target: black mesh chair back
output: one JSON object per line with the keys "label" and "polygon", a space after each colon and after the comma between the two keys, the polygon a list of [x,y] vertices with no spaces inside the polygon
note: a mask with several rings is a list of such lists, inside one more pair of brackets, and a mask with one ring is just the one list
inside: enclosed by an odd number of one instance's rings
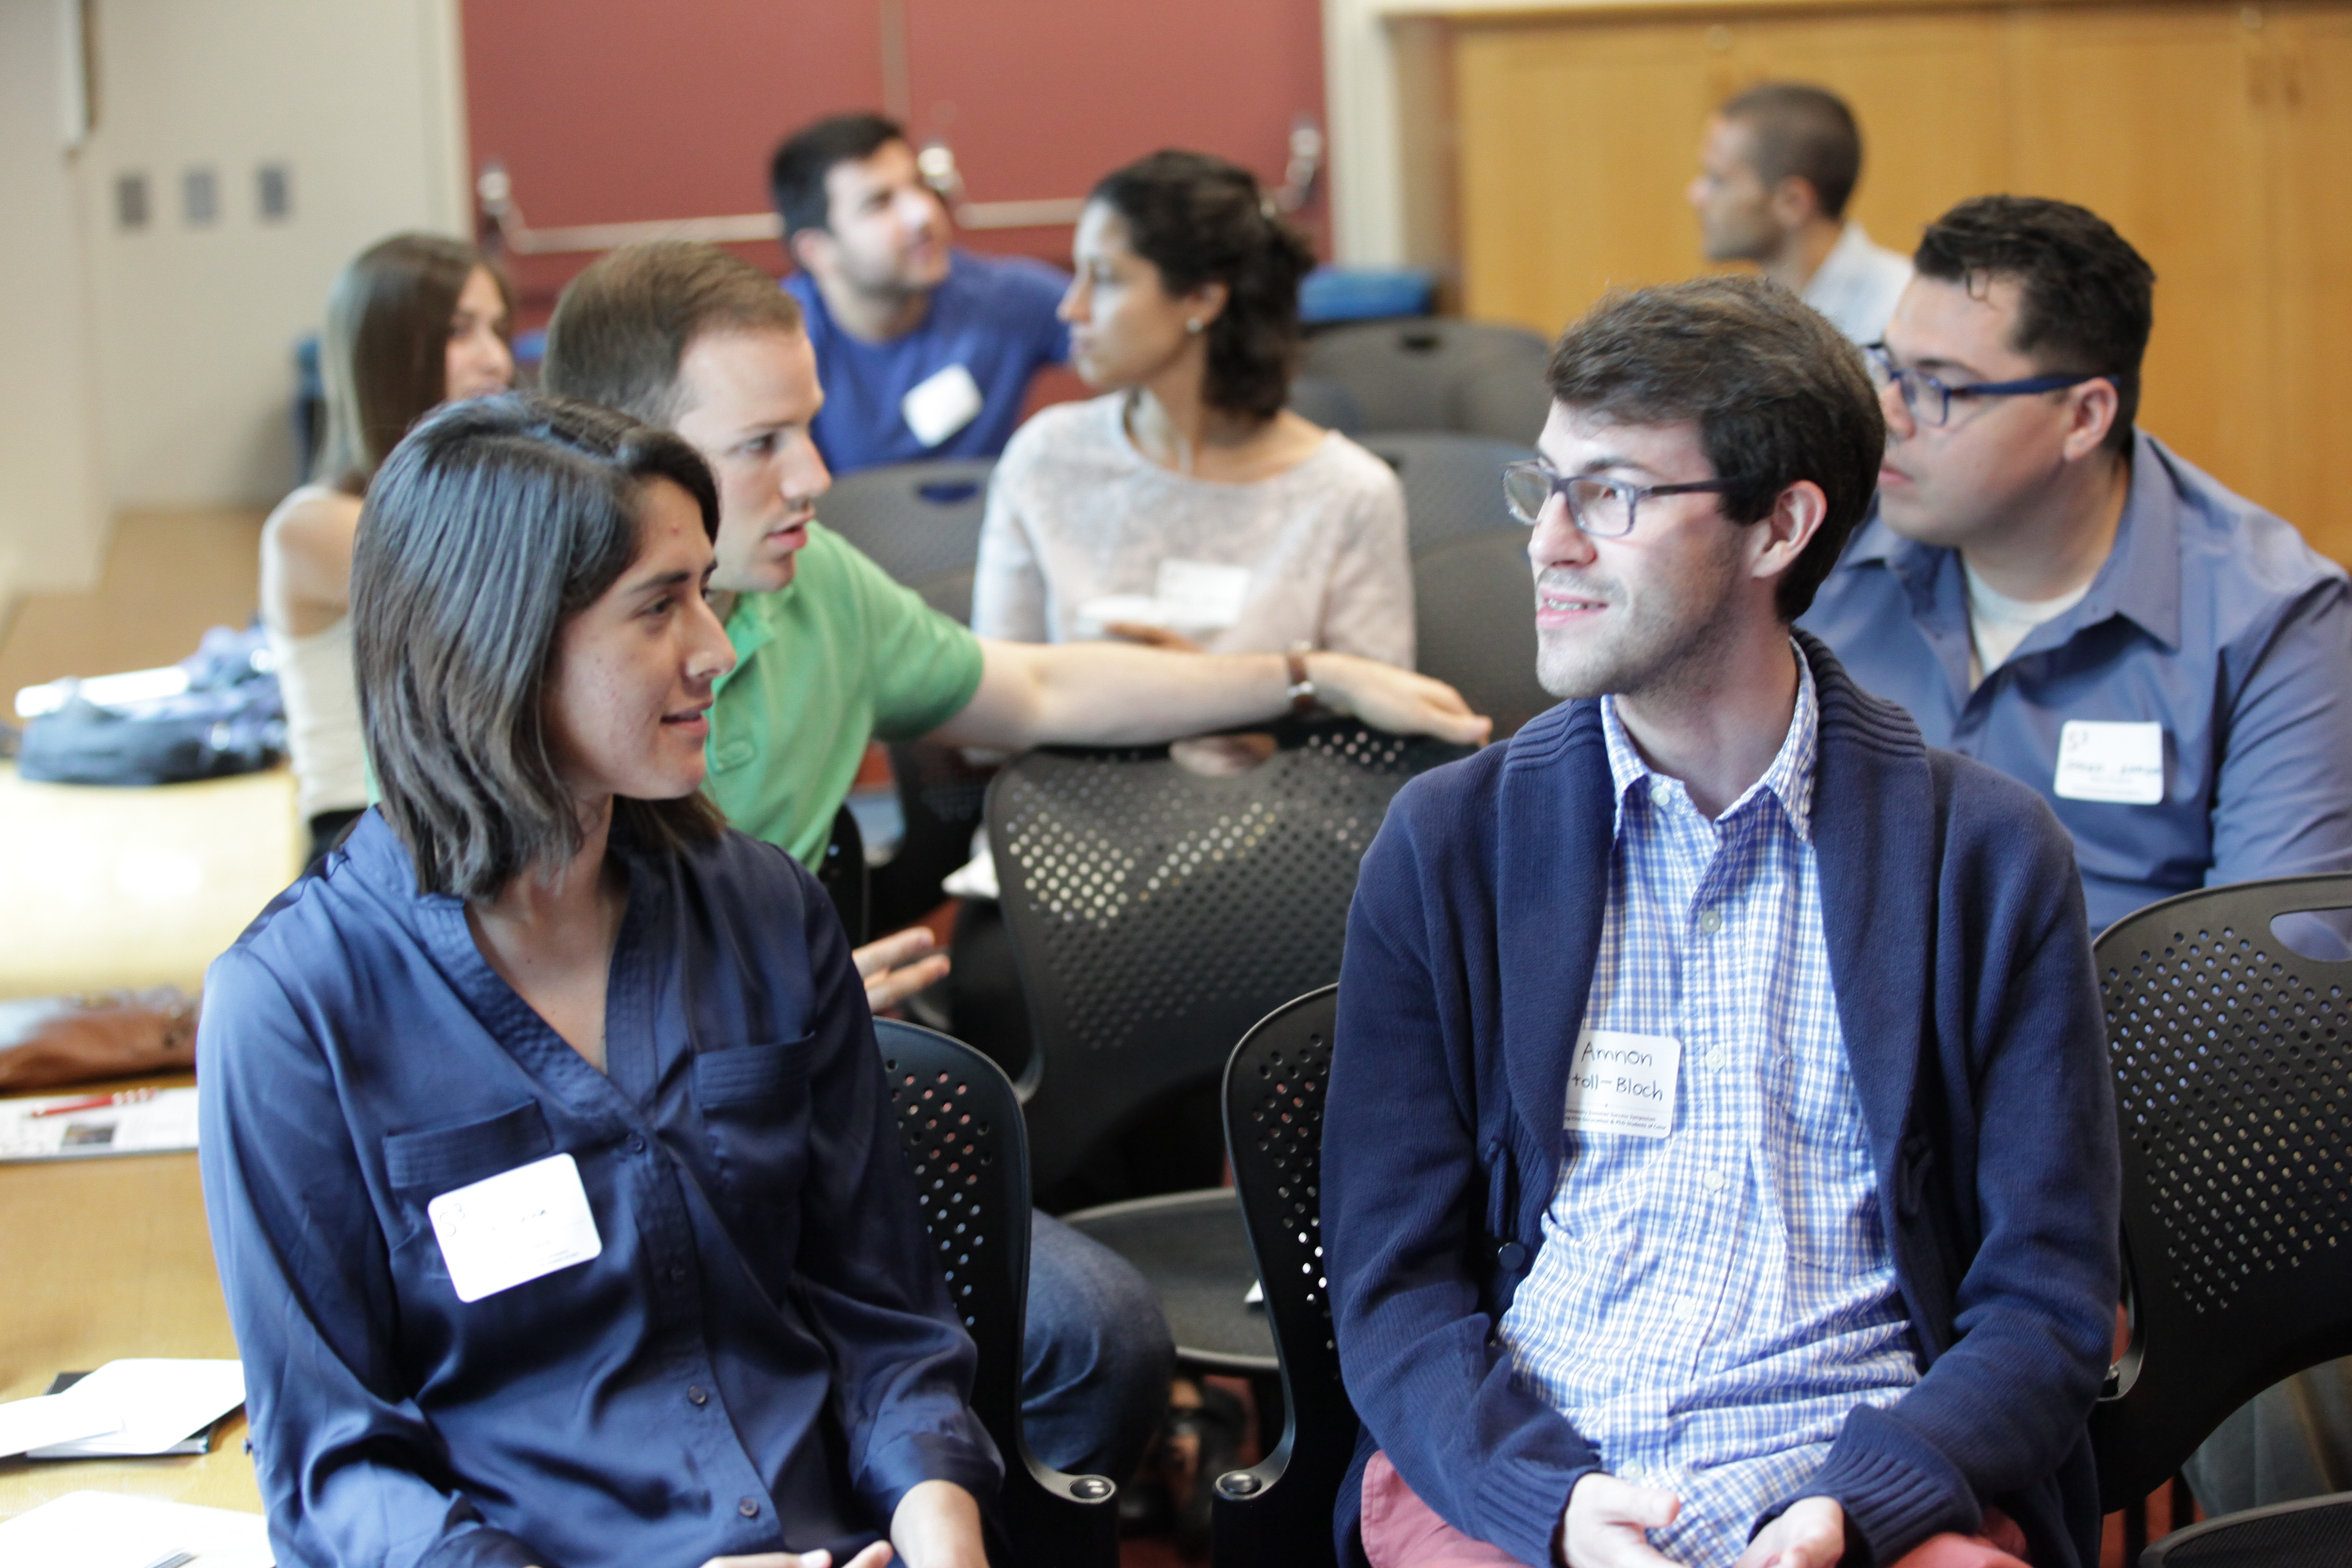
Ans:
{"label": "black mesh chair back", "polygon": [[1328,1564],[1335,1561],[1332,1523],[1335,1503],[1357,1440],[1359,1421],[1341,1379],[1324,1269],[1319,1223],[1320,1142],[1337,998],[1337,985],[1320,989],[1276,1009],[1243,1037],[1229,1061],[1224,1084],[1226,1138],[1235,1182],[1276,1343],[1285,1395],[1285,1427],[1277,1447],[1255,1467],[1218,1477],[1213,1501],[1213,1556],[1221,1568],[1263,1563]]}
{"label": "black mesh chair back", "polygon": [[925,461],[865,469],[837,479],[818,504],[818,520],[862,551],[898,582],[913,586],[974,563],[993,458]]}
{"label": "black mesh chair back", "polygon": [[1536,457],[1532,447],[1486,437],[1438,432],[1394,433],[1367,434],[1360,442],[1395,468],[1405,493],[1409,550],[1415,555],[1440,544],[1484,531],[1518,533],[1523,552],[1526,530],[1509,511],[1504,498],[1502,469],[1506,464]]}
{"label": "black mesh chair back", "polygon": [[2275,1381],[2352,1350],[2352,1157],[2345,1146],[2352,1097],[2352,963],[2305,959],[2277,940],[2271,924],[2280,915],[2352,905],[2352,875],[2286,878],[2210,889],[2162,901],[2116,922],[2095,944],[2122,1138],[2124,1245],[2130,1339],[2092,1419],[2105,1508],[2133,1505],[2163,1483],[2224,1417]]}
{"label": "black mesh chair back", "polygon": [[1116,1488],[1104,1477],[1070,1477],[1032,1458],[1021,1434],[1021,1388],[1031,1210],[1022,1122],[1012,1085],[995,1065],[962,1042],[914,1025],[886,1018],[874,1026],[901,1142],[950,1296],[979,1351],[971,1404],[999,1448],[1007,1473],[1000,1501],[1013,1563],[1025,1568],[1114,1568],[1118,1561]]}
{"label": "black mesh chair back", "polygon": [[2151,1544],[2138,1560],[2138,1568],[2340,1568],[2352,1559],[2352,1493],[2339,1493],[2244,1510],[2186,1527]]}
{"label": "black mesh chair back", "polygon": [[1367,430],[1451,430],[1532,444],[1544,425],[1550,403],[1543,374],[1549,345],[1538,335],[1516,327],[1449,319],[1419,318],[1340,326],[1319,331],[1307,340],[1302,368],[1306,374],[1337,383],[1355,402]]}
{"label": "black mesh chair back", "polygon": [[1336,979],[1358,865],[1395,793],[1411,775],[1466,752],[1441,741],[1391,737],[1347,720],[1279,725],[1272,756],[1238,776],[1207,777],[1171,760],[1168,748],[1034,751],[1008,764],[991,788],[986,815],[1005,918],[1033,1020],[1034,1046],[1023,1080],[1034,1186],[1045,1190],[1071,1174],[1092,1150],[1155,1099],[1182,1087],[1215,1084],[1235,1039],[1281,1002]]}
{"label": "black mesh chair back", "polygon": [[1465,537],[1416,554],[1412,565],[1415,598],[1416,666],[1421,672],[1455,686],[1474,710],[1494,719],[1496,739],[1504,739],[1557,701],[1538,681],[1533,579],[1527,552],[1528,530],[1515,524],[1511,531],[1491,531]]}

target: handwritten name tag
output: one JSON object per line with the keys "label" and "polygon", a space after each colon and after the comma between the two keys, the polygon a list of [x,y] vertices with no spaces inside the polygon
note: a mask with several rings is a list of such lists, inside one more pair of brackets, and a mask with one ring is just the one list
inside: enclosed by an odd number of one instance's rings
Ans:
{"label": "handwritten name tag", "polygon": [[438,1195],[427,1205],[427,1212],[459,1300],[470,1303],[601,1255],[601,1239],[572,1155],[562,1152]]}
{"label": "handwritten name tag", "polygon": [[1654,1138],[1667,1137],[1673,1125],[1681,1046],[1676,1038],[1587,1027],[1580,1032],[1573,1056],[1567,1088],[1565,1128],[1569,1131],[1604,1132]]}
{"label": "handwritten name tag", "polygon": [[2063,798],[2125,804],[2158,804],[2165,796],[2163,726],[2158,722],[2066,721],[2062,730],[2053,793]]}

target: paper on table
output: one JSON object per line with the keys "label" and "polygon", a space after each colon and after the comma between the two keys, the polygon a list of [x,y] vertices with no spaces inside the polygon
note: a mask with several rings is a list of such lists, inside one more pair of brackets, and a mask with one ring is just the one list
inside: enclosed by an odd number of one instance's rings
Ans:
{"label": "paper on table", "polygon": [[103,1405],[74,1400],[69,1394],[40,1396],[0,1404],[0,1457],[15,1456],[33,1449],[118,1432],[121,1424],[120,1414]]}
{"label": "paper on table", "polygon": [[44,1108],[94,1098],[91,1094],[0,1100],[0,1160],[47,1160],[194,1150],[197,1142],[197,1091],[192,1088],[162,1089],[146,1100],[47,1116],[34,1114]]}
{"label": "paper on table", "polygon": [[12,1568],[147,1568],[174,1552],[194,1552],[184,1568],[273,1568],[265,1517],[127,1495],[78,1490],[0,1523],[0,1560]]}
{"label": "paper on table", "polygon": [[152,1455],[165,1452],[236,1408],[245,1399],[241,1363],[234,1360],[128,1359],[107,1363],[55,1399],[84,1402],[89,1411],[106,1413],[107,1424],[93,1429],[100,1434],[72,1441],[56,1440],[29,1453],[36,1459]]}

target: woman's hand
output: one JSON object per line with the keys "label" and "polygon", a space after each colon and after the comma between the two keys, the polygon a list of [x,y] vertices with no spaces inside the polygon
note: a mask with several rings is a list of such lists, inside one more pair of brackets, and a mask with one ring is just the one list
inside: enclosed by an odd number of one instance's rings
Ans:
{"label": "woman's hand", "polygon": [[1492,732],[1492,721],[1474,713],[1455,689],[1435,679],[1360,657],[1318,650],[1307,656],[1308,674],[1323,703],[1336,711],[1361,719],[1377,729],[1402,735],[1427,734],[1461,744],[1484,745]]}
{"label": "woman's hand", "polygon": [[1113,621],[1104,623],[1104,630],[1114,637],[1170,651],[1201,653],[1205,651],[1200,643],[1169,628],[1147,623]]}
{"label": "woman's hand", "polygon": [[950,966],[948,956],[935,952],[936,941],[928,928],[917,926],[854,950],[851,957],[864,982],[870,1011],[878,1016],[946,975]]}
{"label": "woman's hand", "polygon": [[[830,1552],[819,1550],[806,1553],[775,1552],[719,1556],[708,1560],[701,1568],[834,1568]],[[845,1568],[883,1568],[892,1561],[892,1547],[886,1542],[877,1542],[856,1556]]]}
{"label": "woman's hand", "polygon": [[[959,1485],[942,1480],[921,1481],[906,1494],[893,1514],[890,1534],[908,1568],[987,1568],[979,1510],[971,1495]],[[862,1559],[850,1568],[868,1568]]]}

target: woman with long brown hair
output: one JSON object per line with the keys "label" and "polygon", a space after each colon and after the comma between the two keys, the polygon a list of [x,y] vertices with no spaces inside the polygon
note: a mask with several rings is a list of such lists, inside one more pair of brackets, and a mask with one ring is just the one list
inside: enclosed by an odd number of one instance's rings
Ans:
{"label": "woman with long brown hair", "polygon": [[450,237],[415,233],[394,236],[373,246],[342,268],[331,291],[320,357],[328,406],[326,436],[314,479],[286,497],[264,525],[261,550],[261,613],[284,696],[299,810],[310,831],[310,858],[315,861],[369,802],[347,616],[353,538],[363,494],[378,465],[419,417],[440,404],[505,391],[512,382],[511,297],[504,279],[474,247]]}

